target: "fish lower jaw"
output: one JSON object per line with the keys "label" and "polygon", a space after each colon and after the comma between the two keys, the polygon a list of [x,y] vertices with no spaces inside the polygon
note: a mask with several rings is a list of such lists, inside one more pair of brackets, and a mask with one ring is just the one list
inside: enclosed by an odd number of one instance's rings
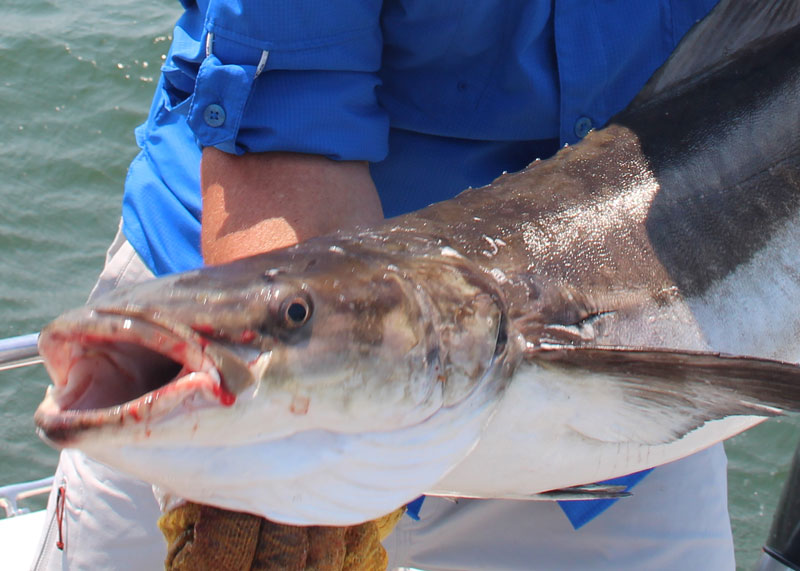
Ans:
{"label": "fish lower jaw", "polygon": [[194,332],[172,329],[144,318],[94,310],[83,310],[76,318],[56,321],[43,330],[39,340],[39,349],[53,382],[35,415],[35,421],[43,438],[56,446],[70,446],[101,430],[104,437],[117,433],[124,433],[127,439],[149,438],[152,424],[165,422],[173,415],[210,407],[230,406],[236,401],[235,396],[227,390],[214,360],[206,351],[208,342]]}
{"label": "fish lower jaw", "polygon": [[111,433],[123,433],[125,441],[150,438],[153,429],[173,416],[206,408],[231,405],[233,397],[224,391],[215,372],[195,371],[182,376],[166,385],[125,403],[97,409],[66,409],[60,402],[58,388],[50,386],[34,417],[40,436],[49,443],[57,447],[79,446],[81,442],[102,431],[104,435]]}
{"label": "fish lower jaw", "polygon": [[[245,440],[234,432],[236,427],[229,416],[205,419],[225,422],[210,430],[207,422],[192,440],[180,440],[178,433],[161,435],[157,445],[104,438],[88,438],[76,445],[89,456],[160,488],[160,494],[230,510],[253,513],[277,522],[293,525],[353,525],[382,516],[413,500],[431,488],[464,459],[474,447],[494,408],[494,403],[467,401],[451,408],[442,409],[422,423],[394,430],[345,433],[313,428],[270,440]],[[247,407],[237,411],[237,421],[246,423]]]}

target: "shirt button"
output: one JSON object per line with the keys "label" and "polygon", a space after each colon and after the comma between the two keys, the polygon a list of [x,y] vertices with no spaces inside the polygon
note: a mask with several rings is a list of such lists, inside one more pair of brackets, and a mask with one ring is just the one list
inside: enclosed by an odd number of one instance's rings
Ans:
{"label": "shirt button", "polygon": [[584,116],[577,119],[574,126],[574,132],[577,137],[581,139],[585,137],[589,132],[594,127],[593,122],[590,118]]}
{"label": "shirt button", "polygon": [[220,127],[225,121],[226,114],[224,110],[219,104],[210,104],[205,108],[203,116],[205,123],[211,127]]}

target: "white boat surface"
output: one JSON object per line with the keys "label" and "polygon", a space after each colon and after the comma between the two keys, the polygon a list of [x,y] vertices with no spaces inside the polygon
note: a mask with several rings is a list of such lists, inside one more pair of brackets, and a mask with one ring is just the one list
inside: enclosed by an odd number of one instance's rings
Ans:
{"label": "white boat surface", "polygon": [[48,493],[52,485],[53,478],[49,477],[34,481],[8,485],[0,487],[0,507],[4,508],[5,518],[0,520],[0,569],[6,571],[29,570],[36,554],[36,548],[45,525],[46,511],[40,510],[29,512],[27,508],[19,506],[19,502],[30,498]]}
{"label": "white boat surface", "polygon": [[37,511],[0,520],[0,568],[9,571],[28,571],[33,563],[41,533],[44,526],[46,514],[45,510]]}
{"label": "white boat surface", "polygon": [[[33,562],[40,537],[45,524],[46,512],[42,510],[30,512],[26,508],[18,506],[20,501],[49,492],[53,478],[49,477],[36,481],[0,486],[0,508],[4,508],[6,518],[0,519],[0,569],[7,571],[29,570]],[[37,344],[38,334],[34,333],[0,340],[0,371],[41,363],[41,359],[38,355]]]}

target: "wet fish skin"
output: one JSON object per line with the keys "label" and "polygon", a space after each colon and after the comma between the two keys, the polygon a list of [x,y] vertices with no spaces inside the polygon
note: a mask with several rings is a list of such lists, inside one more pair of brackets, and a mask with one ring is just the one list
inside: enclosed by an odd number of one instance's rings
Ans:
{"label": "wet fish skin", "polygon": [[[312,400],[314,408],[325,407],[326,425],[320,427],[341,430],[363,430],[353,422],[361,416],[371,429],[377,421],[387,428],[413,421],[402,417],[424,418],[442,406],[453,406],[471,394],[506,347],[499,343],[502,313],[497,286],[460,256],[438,256],[443,247],[437,239],[414,236],[408,243],[396,242],[388,252],[385,235],[364,233],[354,237],[315,241],[307,246],[180,275],[114,293],[92,306],[77,310],[79,314],[99,313],[139,319],[170,329],[183,326],[184,335],[197,337],[217,362],[228,354],[232,364],[249,362],[234,375],[225,367],[224,384],[228,390],[240,396],[245,390],[258,391],[254,398],[274,399],[273,390]],[[308,320],[296,325],[287,315],[290,304],[299,302],[307,308]]]}
{"label": "wet fish skin", "polygon": [[[268,488],[270,517],[300,523],[313,518],[335,522],[365,519],[361,508],[340,507],[338,497],[326,498],[327,509],[311,492],[309,500],[300,500],[304,488],[317,489],[320,468],[332,479],[344,479],[348,491],[369,498],[370,510],[388,511],[409,500],[410,489],[431,486],[474,446],[508,380],[517,345],[507,343],[507,329],[496,284],[438,239],[412,234],[387,246],[387,235],[378,232],[316,240],[304,246],[121,289],[95,303],[62,316],[42,331],[41,350],[55,384],[35,418],[46,439],[59,446],[75,446],[109,463],[148,478],[152,476],[171,491],[188,497],[221,495],[218,504],[253,511],[252,485]],[[93,369],[99,371],[74,406],[65,396]],[[165,370],[161,353],[186,366],[182,370],[150,371],[150,362]],[[299,300],[309,316],[294,324],[287,309]],[[227,466],[236,473],[219,468],[199,481],[194,476],[213,464]],[[176,481],[197,481],[199,491],[169,486]],[[101,354],[105,370],[94,364]],[[135,373],[140,382],[127,383]]]}
{"label": "wet fish skin", "polygon": [[[121,291],[55,321],[42,332],[41,349],[55,385],[35,416],[44,436],[59,446],[73,446],[189,499],[299,524],[352,524],[382,515],[423,492],[474,497],[521,497],[618,476],[691,454],[776,414],[800,407],[800,373],[795,365],[769,360],[797,361],[800,314],[791,302],[800,295],[800,166],[797,17],[771,18],[758,42],[738,46],[727,15],[748,10],[724,1],[679,50],[628,110],[572,148],[450,200],[367,229],[318,238],[286,250],[167,278]],[[722,26],[727,44],[697,64],[697,45]],[[780,9],[793,3],[771,2],[763,10]]]}
{"label": "wet fish skin", "polygon": [[[533,267],[537,275],[567,288],[567,306],[591,319],[564,319],[569,312],[543,320],[542,334],[527,337],[554,346],[652,347],[751,355],[797,362],[800,321],[794,302],[800,294],[800,219],[798,215],[800,155],[795,127],[800,123],[797,103],[800,90],[798,35],[796,27],[785,29],[702,76],[656,97],[652,94],[617,117],[611,125],[547,164],[548,171],[539,169],[539,186],[552,179],[556,196],[567,195],[566,206],[532,201],[528,217],[542,225],[532,232],[527,228],[504,237],[505,243],[524,243],[526,230],[547,246]],[[514,494],[537,468],[536,461],[521,462],[506,471],[502,459],[515,450],[502,435],[521,434],[517,447],[537,434],[532,421],[520,428],[518,403],[535,399],[537,383],[513,383],[482,441],[496,443],[495,447],[481,446],[443,480],[438,490],[489,489]],[[585,469],[582,437],[590,425],[594,438],[601,438],[599,426],[617,426],[618,433],[604,436],[622,448],[595,455],[598,476],[625,456],[647,455],[654,464],[669,447],[644,443],[650,427],[644,414],[627,424],[624,408],[602,416],[587,403],[583,410],[575,406],[569,428],[558,438],[565,445],[535,459],[561,465],[567,474]],[[756,421],[745,416],[705,424],[705,432],[745,429]],[[703,431],[692,431],[679,441],[688,450],[704,446],[690,443]],[[736,405],[722,393],[703,397],[710,403]],[[526,286],[516,286],[520,293],[508,295],[524,309]],[[487,465],[497,466],[490,481],[477,468]],[[539,434],[554,423],[553,417],[539,419]],[[592,383],[568,395],[586,397]],[[510,175],[505,184],[515,186],[522,175]],[[569,204],[570,192],[576,192],[577,208]],[[569,380],[557,377],[552,382],[565,387]],[[536,184],[533,172],[529,172],[525,183]],[[508,211],[524,208],[511,200]],[[790,399],[797,389],[781,388]],[[548,484],[564,485],[561,475]],[[731,386],[743,390],[744,381]],[[778,407],[795,408],[786,401]]]}

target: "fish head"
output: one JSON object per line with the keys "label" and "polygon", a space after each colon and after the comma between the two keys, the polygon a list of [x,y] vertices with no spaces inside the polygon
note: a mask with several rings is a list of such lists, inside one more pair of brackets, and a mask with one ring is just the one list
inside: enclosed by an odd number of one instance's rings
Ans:
{"label": "fish head", "polygon": [[[467,454],[502,387],[501,364],[506,346],[501,304],[485,282],[450,261],[320,241],[215,267],[209,267],[119,289],[55,320],[40,333],[40,351],[53,383],[34,417],[44,439],[59,447],[77,447],[96,458],[158,483],[166,461],[162,456],[154,469],[153,454],[179,451],[188,466],[202,461],[202,454],[187,458],[187,450],[216,450],[226,462],[241,450],[314,432],[353,436],[416,429],[443,411],[466,407],[476,412],[474,430],[461,430],[464,441],[440,456]],[[309,457],[320,453],[307,445]]]}

